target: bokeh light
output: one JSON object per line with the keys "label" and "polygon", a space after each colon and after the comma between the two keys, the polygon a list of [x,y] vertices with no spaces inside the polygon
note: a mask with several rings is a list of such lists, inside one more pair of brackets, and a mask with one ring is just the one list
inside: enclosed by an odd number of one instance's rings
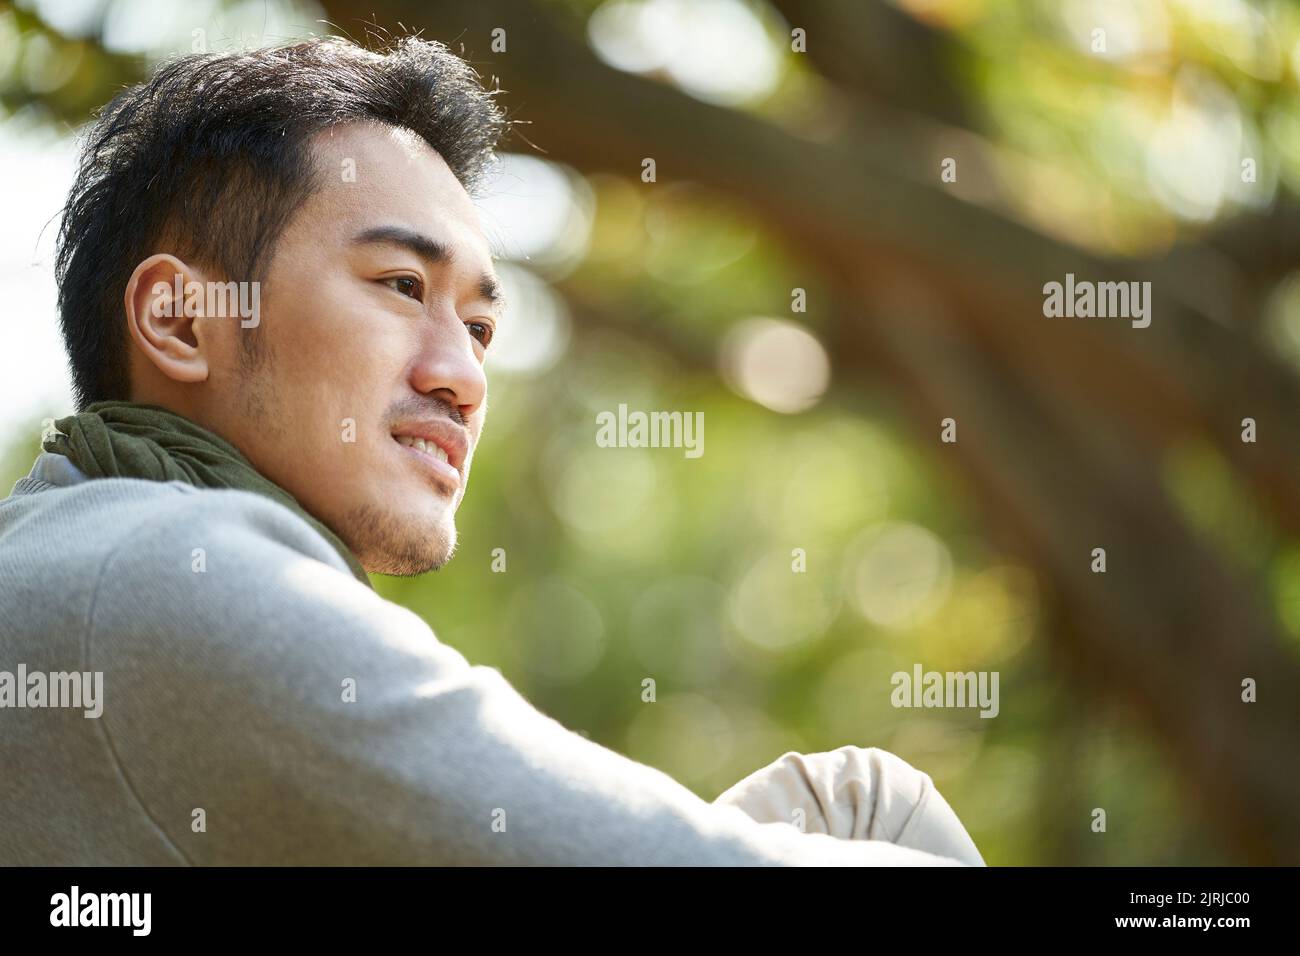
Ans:
{"label": "bokeh light", "polygon": [[728,332],[720,347],[720,370],[725,381],[737,393],[773,411],[790,414],[806,411],[816,405],[828,388],[830,377],[829,359],[821,343],[803,327],[788,321],[762,317],[741,320]]}

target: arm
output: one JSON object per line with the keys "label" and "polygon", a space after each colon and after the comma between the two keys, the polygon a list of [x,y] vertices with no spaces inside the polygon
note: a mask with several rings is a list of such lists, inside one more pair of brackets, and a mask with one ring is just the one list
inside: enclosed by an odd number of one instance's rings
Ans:
{"label": "arm", "polygon": [[[88,638],[89,665],[105,672],[104,728],[123,775],[166,839],[195,864],[528,864],[533,865],[928,864],[953,862],[893,845],[801,833],[787,823],[758,823],[737,808],[710,805],[664,774],[572,733],[525,701],[493,667],[471,666],[459,652],[441,643],[417,616],[383,599],[346,574],[337,555],[294,514],[250,494],[221,491],[182,496],[158,513],[105,568]],[[192,571],[191,550],[205,548],[207,571]],[[193,832],[194,809],[204,810],[207,832]],[[349,679],[356,699],[344,699]]]}

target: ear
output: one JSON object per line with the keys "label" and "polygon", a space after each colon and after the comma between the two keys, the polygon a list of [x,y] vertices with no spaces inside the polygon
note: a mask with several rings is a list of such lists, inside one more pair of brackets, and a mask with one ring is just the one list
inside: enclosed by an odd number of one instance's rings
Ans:
{"label": "ear", "polygon": [[177,382],[192,383],[207,380],[209,365],[200,333],[204,299],[201,293],[195,294],[192,282],[205,289],[203,274],[170,254],[155,254],[138,263],[126,286],[124,300],[128,329],[133,341],[145,358],[167,377]]}

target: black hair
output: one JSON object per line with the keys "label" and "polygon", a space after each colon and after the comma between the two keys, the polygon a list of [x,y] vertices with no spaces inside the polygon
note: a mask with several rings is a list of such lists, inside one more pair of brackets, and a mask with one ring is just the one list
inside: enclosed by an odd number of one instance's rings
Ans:
{"label": "black hair", "polygon": [[130,398],[127,337],[122,309],[124,289],[135,267],[165,240],[171,253],[233,280],[258,281],[285,225],[320,182],[307,140],[317,132],[339,123],[368,120],[411,130],[437,151],[469,192],[480,184],[508,122],[472,67],[439,43],[405,35],[372,50],[334,36],[258,50],[181,56],[164,63],[145,81],[122,92],[105,106],[87,133],[58,236],[56,263],[61,323],[79,410],[94,401]]}

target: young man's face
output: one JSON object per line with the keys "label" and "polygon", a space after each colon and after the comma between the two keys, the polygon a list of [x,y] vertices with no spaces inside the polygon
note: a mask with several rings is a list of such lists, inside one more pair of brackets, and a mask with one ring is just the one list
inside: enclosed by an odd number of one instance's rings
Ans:
{"label": "young man's face", "polygon": [[[212,367],[204,416],[260,470],[339,534],[370,572],[417,575],[448,561],[456,542],[454,514],[462,498],[486,411],[485,344],[496,330],[495,280],[490,253],[470,198],[441,157],[414,134],[370,124],[349,124],[321,134],[313,141],[325,184],[296,213],[279,239],[263,285],[259,327],[243,329],[234,321],[216,345],[225,353]],[[241,354],[239,336],[259,336],[252,366]],[[427,452],[411,443],[416,437],[426,442]]]}

